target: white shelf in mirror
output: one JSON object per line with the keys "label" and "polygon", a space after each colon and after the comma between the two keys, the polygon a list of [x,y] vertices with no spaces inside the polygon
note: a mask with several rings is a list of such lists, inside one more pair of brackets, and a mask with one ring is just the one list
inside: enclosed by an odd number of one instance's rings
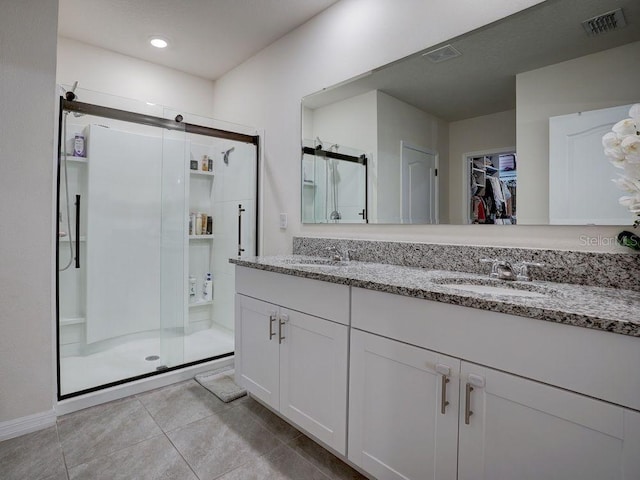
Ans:
{"label": "white shelf in mirror", "polygon": [[214,239],[214,235],[212,234],[209,234],[205,235],[189,235],[189,239],[192,240],[212,240]]}
{"label": "white shelf in mirror", "polygon": [[[59,240],[61,242],[69,242],[70,240],[74,242],[75,242],[75,237],[63,236],[65,237],[60,237]],[[81,235],[80,240],[82,242],[86,241],[86,237]]]}
{"label": "white shelf in mirror", "polygon": [[189,303],[189,308],[196,307],[206,306],[214,304],[213,303],[213,301],[209,300],[211,301],[200,301],[192,303]]}
{"label": "white shelf in mirror", "polygon": [[68,317],[64,318],[60,318],[60,325],[62,326],[78,324],[81,324],[86,322],[86,318],[84,317]]}
{"label": "white shelf in mirror", "polygon": [[190,170],[190,173],[191,175],[202,176],[214,177],[215,176],[215,172],[204,171],[194,170]]}
{"label": "white shelf in mirror", "polygon": [[66,158],[66,160],[67,162],[84,163],[84,164],[88,163],[88,158],[86,157],[79,157],[71,155],[67,155]]}

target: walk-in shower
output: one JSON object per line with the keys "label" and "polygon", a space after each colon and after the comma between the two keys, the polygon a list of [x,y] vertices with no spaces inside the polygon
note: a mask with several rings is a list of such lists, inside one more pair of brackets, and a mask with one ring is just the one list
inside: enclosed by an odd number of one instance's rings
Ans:
{"label": "walk-in shower", "polygon": [[[76,99],[61,97],[58,173],[57,290],[58,395],[60,399],[234,354],[233,303],[234,272],[227,259],[237,256],[241,244],[243,256],[257,254],[258,135],[247,127],[234,126],[157,106],[82,90]],[[240,205],[243,215],[236,214]]]}

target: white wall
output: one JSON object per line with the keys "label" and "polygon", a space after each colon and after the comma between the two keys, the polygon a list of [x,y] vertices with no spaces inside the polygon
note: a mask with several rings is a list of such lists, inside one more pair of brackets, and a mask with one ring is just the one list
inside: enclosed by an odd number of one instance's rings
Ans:
{"label": "white wall", "polygon": [[467,224],[467,217],[466,190],[468,189],[466,160],[463,156],[468,153],[516,146],[516,110],[510,110],[449,123],[449,142],[450,147],[449,168],[449,194],[450,222],[456,224]]}
{"label": "white wall", "polygon": [[[549,218],[548,159],[549,133],[549,117],[628,104],[637,103],[640,96],[640,41],[631,44],[575,59],[517,75],[516,80],[518,178],[518,217],[526,219],[527,223],[547,223]],[[589,82],[583,82],[583,78],[588,78]],[[629,224],[632,218],[629,214]]]}
{"label": "white wall", "polygon": [[[581,239],[582,235],[612,237],[619,229],[599,227],[507,227],[498,230],[493,226],[457,226],[329,225],[302,225],[298,222],[300,210],[300,101],[302,97],[361,74],[419,50],[446,40],[541,2],[537,0],[489,0],[482,2],[471,0],[448,1],[398,0],[341,0],[302,26],[280,39],[216,81],[214,96],[214,112],[217,117],[265,128],[265,180],[263,200],[264,254],[291,252],[291,237],[298,234],[384,239],[577,249],[586,248]],[[278,212],[289,212],[289,229],[283,231],[278,228]],[[607,250],[618,247],[604,246],[587,248]]]}
{"label": "white wall", "polygon": [[53,403],[52,296],[53,266],[53,166],[57,144],[54,140],[57,14],[58,0],[22,0],[2,3],[0,18],[0,111],[4,116],[0,130],[0,250],[0,321],[2,328],[0,339],[0,424],[18,418],[50,411]]}
{"label": "white wall", "polygon": [[378,186],[378,214],[379,220],[385,223],[400,223],[401,217],[401,195],[400,191],[401,183],[401,140],[414,146],[436,151],[439,155],[439,193],[440,197],[439,206],[439,217],[441,222],[447,222],[448,216],[446,205],[442,200],[447,198],[447,162],[449,146],[447,123],[413,106],[382,92],[378,91],[378,135],[378,175],[381,180]]}
{"label": "white wall", "polygon": [[214,81],[199,77],[170,68],[117,53],[64,37],[59,37],[57,54],[58,58],[57,83],[70,85],[79,80],[79,88],[87,89],[99,92],[175,108],[181,111],[206,116],[212,116]]}

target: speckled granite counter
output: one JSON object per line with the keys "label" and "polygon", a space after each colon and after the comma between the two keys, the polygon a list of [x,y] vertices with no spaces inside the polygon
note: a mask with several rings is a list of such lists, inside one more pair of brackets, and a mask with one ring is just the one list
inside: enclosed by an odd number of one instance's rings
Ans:
{"label": "speckled granite counter", "polygon": [[[288,256],[252,257],[229,260],[236,265],[401,295],[549,321],[611,332],[640,338],[640,292],[628,290],[538,281],[513,283],[489,279],[486,275],[458,272],[442,271],[386,264],[352,261],[345,265],[330,266],[322,265],[298,266],[306,260],[317,258],[297,255]],[[492,285],[508,288],[516,287],[542,294],[536,297],[475,293],[455,288],[460,283]]]}

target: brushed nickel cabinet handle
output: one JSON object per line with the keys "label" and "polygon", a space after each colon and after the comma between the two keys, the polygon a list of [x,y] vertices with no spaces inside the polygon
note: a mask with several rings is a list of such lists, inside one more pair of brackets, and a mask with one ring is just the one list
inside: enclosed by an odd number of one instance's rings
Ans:
{"label": "brushed nickel cabinet handle", "polygon": [[281,315],[279,321],[278,335],[279,337],[279,344],[282,344],[283,340],[285,340],[285,335],[284,337],[282,333],[283,331],[283,327],[288,321],[288,315]]}
{"label": "brushed nickel cabinet handle", "polygon": [[471,397],[471,393],[474,389],[470,383],[466,383],[465,396],[465,424],[468,425],[470,424],[470,416],[473,415],[473,411],[471,411],[470,407]]}
{"label": "brushed nickel cabinet handle", "polygon": [[441,379],[442,382],[441,387],[441,414],[445,415],[446,411],[446,406],[450,405],[448,400],[447,402],[447,385],[450,381],[448,377],[442,374]]}
{"label": "brushed nickel cabinet handle", "polygon": [[277,318],[274,312],[269,316],[269,340],[271,340],[276,334],[273,329],[273,325]]}

